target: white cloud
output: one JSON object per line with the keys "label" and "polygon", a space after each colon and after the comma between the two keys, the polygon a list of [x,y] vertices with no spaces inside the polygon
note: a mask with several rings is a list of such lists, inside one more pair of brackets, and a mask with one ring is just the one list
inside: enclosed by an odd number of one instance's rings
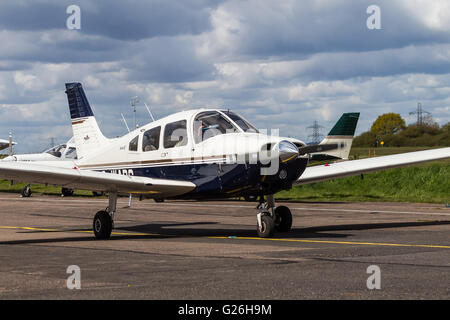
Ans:
{"label": "white cloud", "polygon": [[434,30],[441,31],[450,31],[450,2],[446,0],[435,0],[431,1],[427,0],[410,0],[406,1],[402,1],[401,4],[405,7],[409,14],[429,28]]}

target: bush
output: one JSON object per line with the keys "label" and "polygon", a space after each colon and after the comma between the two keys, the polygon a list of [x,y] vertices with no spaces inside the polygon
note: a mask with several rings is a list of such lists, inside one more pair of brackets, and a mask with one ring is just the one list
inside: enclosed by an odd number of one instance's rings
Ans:
{"label": "bush", "polygon": [[430,147],[435,146],[450,146],[450,122],[440,127],[435,123],[429,124],[417,125],[415,124],[407,126],[406,128],[393,134],[386,134],[380,138],[374,132],[370,131],[362,133],[362,134],[354,139],[353,146],[358,147],[377,147],[377,141],[384,140],[384,146],[389,147],[416,146],[426,146]]}

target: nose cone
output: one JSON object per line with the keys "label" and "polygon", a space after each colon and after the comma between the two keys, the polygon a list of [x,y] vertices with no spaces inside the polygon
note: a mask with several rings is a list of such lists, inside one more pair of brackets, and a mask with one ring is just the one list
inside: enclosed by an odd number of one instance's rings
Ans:
{"label": "nose cone", "polygon": [[278,150],[280,159],[283,163],[297,158],[299,154],[299,150],[298,150],[297,146],[290,142],[285,140],[278,142]]}

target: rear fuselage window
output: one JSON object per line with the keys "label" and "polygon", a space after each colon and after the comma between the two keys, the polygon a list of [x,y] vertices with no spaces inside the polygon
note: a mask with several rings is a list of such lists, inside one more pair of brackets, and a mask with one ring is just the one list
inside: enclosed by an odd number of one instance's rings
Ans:
{"label": "rear fuselage window", "polygon": [[137,151],[138,149],[138,140],[139,136],[137,136],[132,140],[130,141],[129,146],[129,151]]}
{"label": "rear fuselage window", "polygon": [[197,115],[194,121],[193,132],[195,138],[195,142],[198,143],[206,140],[214,136],[228,133],[232,133],[238,131],[229,120],[219,113],[215,111],[206,111],[208,112],[203,112]]}
{"label": "rear fuselage window", "polygon": [[146,131],[143,136],[142,149],[144,152],[158,150],[159,148],[160,134],[161,128],[160,126]]}
{"label": "rear fuselage window", "polygon": [[170,148],[175,147],[182,146],[186,145],[188,141],[187,137],[186,120],[183,120],[170,123],[165,126],[164,135],[164,148]]}

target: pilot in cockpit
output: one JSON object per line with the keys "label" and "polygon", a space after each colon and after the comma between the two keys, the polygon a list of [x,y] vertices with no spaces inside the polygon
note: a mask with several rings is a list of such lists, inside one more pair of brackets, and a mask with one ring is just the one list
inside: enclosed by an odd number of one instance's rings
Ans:
{"label": "pilot in cockpit", "polygon": [[146,152],[149,151],[153,151],[159,149],[156,147],[157,143],[155,137],[151,136],[148,140],[144,148],[145,153]]}
{"label": "pilot in cockpit", "polygon": [[212,124],[206,125],[205,123],[201,122],[197,129],[197,134],[196,141],[199,142],[203,141],[217,134],[212,131],[212,129],[215,129],[219,127],[219,125],[217,124]]}

